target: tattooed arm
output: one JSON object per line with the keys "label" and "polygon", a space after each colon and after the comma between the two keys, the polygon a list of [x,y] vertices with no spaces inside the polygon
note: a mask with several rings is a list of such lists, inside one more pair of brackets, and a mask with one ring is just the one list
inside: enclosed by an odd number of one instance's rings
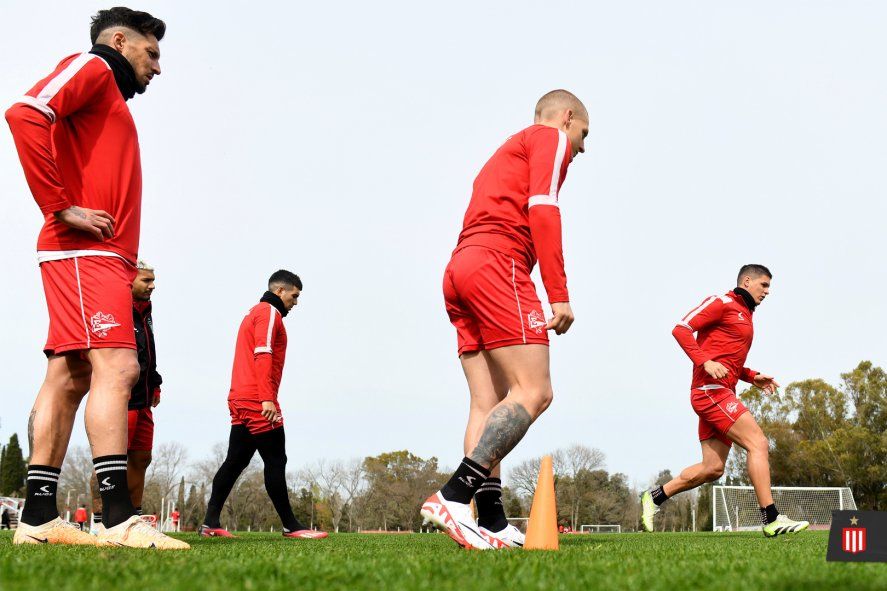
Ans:
{"label": "tattooed arm", "polygon": [[498,464],[517,444],[524,436],[533,420],[528,412],[520,403],[504,401],[490,412],[485,423],[479,442],[469,456],[470,459],[487,468],[491,468]]}

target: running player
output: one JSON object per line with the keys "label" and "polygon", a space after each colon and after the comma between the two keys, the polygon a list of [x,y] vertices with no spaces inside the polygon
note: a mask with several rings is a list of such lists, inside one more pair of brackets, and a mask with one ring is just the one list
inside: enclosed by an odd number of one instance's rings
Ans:
{"label": "running player", "polygon": [[[141,515],[146,471],[151,462],[154,434],[154,421],[152,409],[160,403],[162,376],[157,372],[156,350],[154,338],[151,297],[155,288],[156,275],[154,268],[144,261],[139,259],[137,276],[132,285],[133,317],[140,373],[139,378],[131,392],[128,407],[127,479],[131,501],[137,514]],[[97,480],[94,474],[91,483],[94,527],[96,532],[101,531],[102,507]]]}
{"label": "running player", "polygon": [[[425,501],[420,514],[465,548],[487,549],[523,545],[523,534],[507,523],[501,501],[500,461],[517,445],[532,424],[551,403],[553,395],[549,370],[548,329],[564,335],[575,319],[569,302],[564,266],[558,194],[571,160],[583,150],[588,129],[588,112],[580,100],[569,91],[557,90],[545,94],[537,103],[533,125],[511,136],[493,155],[477,176],[457,245],[445,272],[443,288],[447,312],[457,332],[458,352],[470,392],[470,410],[464,441],[465,458],[446,485]],[[546,320],[530,274],[537,259],[553,316]],[[475,523],[469,505],[475,497],[479,521]]]}
{"label": "running player", "polygon": [[257,304],[252,307],[241,323],[237,337],[228,404],[232,422],[226,458],[213,479],[211,495],[203,525],[198,529],[201,535],[209,537],[233,537],[220,523],[221,510],[237,479],[258,451],[264,463],[264,478],[266,490],[282,522],[284,537],[314,539],[327,537],[328,533],[310,530],[296,518],[290,505],[285,477],[286,462],[284,424],[278,397],[278,393],[286,356],[287,337],[283,319],[296,304],[303,286],[299,276],[285,270],[279,270],[270,277],[267,290]]}
{"label": "running player", "polygon": [[777,392],[778,384],[773,377],[744,367],[753,339],[753,312],[769,293],[773,275],[764,265],[750,264],[740,268],[736,288],[724,295],[714,295],[707,298],[683,318],[671,332],[694,365],[690,401],[699,419],[698,432],[702,450],[702,461],[686,468],[673,481],[641,494],[642,526],[647,531],[653,531],[653,518],[662,503],[676,494],[719,479],[723,474],[727,457],[734,442],[747,451],[747,468],[760,508],[764,535],[768,537],[802,531],[810,525],[807,521],[795,521],[779,513],[772,498],[767,439],[755,420],[735,394],[738,379],[750,383],[770,394]]}
{"label": "running player", "polygon": [[[131,503],[126,476],[127,402],[139,372],[132,320],[131,282],[134,278],[139,240],[142,180],[137,132],[126,101],[146,89],[153,77],[160,74],[159,43],[165,32],[164,22],[146,13],[118,7],[97,12],[91,23],[92,50],[63,59],[54,71],[5,112],[29,186],[45,220],[36,245],[50,317],[48,338],[44,350],[48,358],[47,372],[29,419],[30,461],[22,522],[14,538],[15,543],[111,544],[135,547],[188,548],[187,544],[164,536],[138,519]],[[97,538],[64,525],[56,510],[56,489],[77,409],[89,390],[85,420],[103,503],[105,532]]]}

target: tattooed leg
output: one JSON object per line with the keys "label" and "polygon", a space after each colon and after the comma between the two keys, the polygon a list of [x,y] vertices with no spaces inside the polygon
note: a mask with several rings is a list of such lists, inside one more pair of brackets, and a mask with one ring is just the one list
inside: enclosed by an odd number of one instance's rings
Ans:
{"label": "tattooed leg", "polygon": [[529,412],[519,403],[506,400],[495,407],[487,418],[478,444],[468,457],[472,460],[485,467],[490,468],[496,465],[513,449],[526,433],[533,420]]}

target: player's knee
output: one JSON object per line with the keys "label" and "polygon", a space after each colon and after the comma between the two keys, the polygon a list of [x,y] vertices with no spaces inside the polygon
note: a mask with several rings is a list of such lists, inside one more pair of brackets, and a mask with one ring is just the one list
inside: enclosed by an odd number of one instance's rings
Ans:
{"label": "player's knee", "polygon": [[763,432],[759,432],[750,438],[748,452],[753,453],[768,455],[769,450],[769,442]]}
{"label": "player's knee", "polygon": [[704,482],[711,482],[715,481],[719,479],[723,476],[725,467],[722,465],[711,465],[705,467],[705,471],[703,475]]}
{"label": "player's knee", "polygon": [[533,414],[535,419],[542,414],[551,404],[553,400],[553,391],[550,386],[549,387],[541,388],[533,398],[535,405],[535,409],[527,409],[535,412]]}

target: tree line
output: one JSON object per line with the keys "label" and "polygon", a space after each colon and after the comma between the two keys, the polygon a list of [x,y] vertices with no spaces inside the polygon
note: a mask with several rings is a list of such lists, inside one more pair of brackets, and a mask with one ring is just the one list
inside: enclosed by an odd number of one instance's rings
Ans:
{"label": "tree line", "polygon": [[[887,478],[887,372],[867,361],[841,376],[841,383],[835,387],[818,378],[794,382],[778,395],[768,396],[754,387],[740,394],[770,439],[773,483],[786,486],[850,486],[860,509],[884,509]],[[369,457],[346,460],[321,460],[287,475],[291,502],[298,518],[311,526],[332,531],[417,530],[421,527],[420,504],[446,481],[450,470],[440,468],[437,458],[422,458],[404,449]],[[583,524],[620,524],[625,532],[638,529],[638,491],[624,474],[607,472],[604,453],[597,449],[578,444],[552,451],[559,522],[577,531]],[[216,444],[209,457],[190,462],[186,448],[177,442],[157,445],[147,476],[143,506],[144,513],[160,514],[161,502],[176,504],[183,529],[196,528],[204,516],[213,476],[225,457],[225,444]],[[280,523],[265,493],[261,463],[258,457],[239,478],[222,514],[223,525],[234,530],[279,528]],[[711,486],[677,496],[662,507],[656,528],[671,531],[711,529]],[[73,509],[81,502],[89,504],[89,477],[93,466],[88,448],[75,447],[70,450],[58,484],[60,510]],[[510,467],[506,473],[503,502],[510,517],[528,516],[541,458],[531,458]],[[0,453],[0,495],[23,496],[26,465],[16,434]],[[730,485],[747,482],[743,452],[732,453],[725,478]],[[661,484],[673,478],[670,470],[662,470],[652,484]]]}

